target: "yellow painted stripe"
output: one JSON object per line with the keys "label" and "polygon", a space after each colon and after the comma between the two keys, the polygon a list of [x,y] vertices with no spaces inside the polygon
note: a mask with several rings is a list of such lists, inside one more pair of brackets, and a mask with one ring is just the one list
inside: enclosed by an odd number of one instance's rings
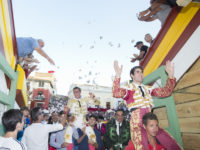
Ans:
{"label": "yellow painted stripe", "polygon": [[17,66],[17,70],[19,73],[17,86],[17,90],[18,88],[19,90],[23,89],[23,85],[25,81],[25,73],[22,67],[18,64]]}
{"label": "yellow painted stripe", "polygon": [[20,90],[23,97],[23,98],[24,103],[27,107],[28,103],[27,91],[26,82],[25,73],[23,69],[19,64],[17,67],[17,70],[19,73],[17,87],[17,89]]}
{"label": "yellow painted stripe", "polygon": [[4,46],[4,50],[6,58],[6,59],[10,65],[12,64],[14,57],[13,59],[14,55],[12,39],[12,36],[10,20],[9,11],[7,0],[0,0],[0,26],[2,37],[3,44]]}
{"label": "yellow painted stripe", "polygon": [[23,99],[25,106],[28,106],[28,99],[27,88],[25,80],[26,81],[25,77],[24,79],[24,83],[23,81],[24,85],[23,83],[23,89],[21,90],[23,98]]}
{"label": "yellow painted stripe", "polygon": [[165,36],[162,40],[160,44],[154,53],[152,57],[146,66],[144,70],[144,76],[146,76],[151,73],[158,68],[171,49],[176,42],[179,38],[187,26],[200,8],[200,4],[198,3],[190,3],[187,7],[183,8],[180,13],[179,13],[169,29]]}
{"label": "yellow painted stripe", "polygon": [[14,71],[15,67],[15,56],[13,56],[13,60],[12,61],[11,66]]}

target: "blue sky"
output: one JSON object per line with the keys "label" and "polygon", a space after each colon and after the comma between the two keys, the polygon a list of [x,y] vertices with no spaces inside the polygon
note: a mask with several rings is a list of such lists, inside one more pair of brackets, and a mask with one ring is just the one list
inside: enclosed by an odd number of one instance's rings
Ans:
{"label": "blue sky", "polygon": [[[42,57],[35,53],[34,56],[40,60],[39,69],[40,72],[46,72],[49,70],[54,70],[56,71],[55,75],[57,79],[57,88],[58,94],[62,94],[67,95],[69,86],[73,83],[87,83],[92,84],[93,79],[97,85],[112,86],[112,82],[111,79],[114,74],[113,65],[113,61],[118,60],[123,66],[122,82],[129,79],[129,72],[130,68],[138,64],[137,62],[133,64],[129,62],[133,53],[138,53],[139,51],[133,47],[137,40],[144,40],[144,36],[146,33],[150,33],[155,37],[159,31],[161,26],[159,21],[149,22],[141,22],[137,20],[136,14],[141,11],[149,7],[149,0],[79,0],[14,0],[13,4],[15,27],[17,37],[27,37],[40,38],[45,41],[44,51],[55,61],[56,67],[52,66]],[[131,44],[131,39],[136,41]],[[99,39],[101,35],[103,38]]]}

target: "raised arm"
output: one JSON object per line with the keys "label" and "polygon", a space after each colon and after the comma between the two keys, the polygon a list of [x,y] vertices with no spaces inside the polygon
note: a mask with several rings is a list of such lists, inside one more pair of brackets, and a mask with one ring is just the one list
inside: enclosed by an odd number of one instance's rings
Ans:
{"label": "raised arm", "polygon": [[35,47],[34,49],[42,56],[48,60],[50,64],[55,65],[54,61],[40,48]]}
{"label": "raised arm", "polygon": [[168,75],[168,77],[165,87],[160,88],[156,88],[151,91],[151,95],[153,96],[160,97],[167,97],[171,95],[175,86],[176,82],[176,79],[174,77],[174,64],[173,64],[169,61],[167,61],[166,64],[166,69],[165,69]]}
{"label": "raised arm", "polygon": [[116,74],[115,78],[113,82],[113,87],[112,89],[113,97],[118,98],[123,98],[126,94],[126,89],[120,88],[120,78],[123,66],[119,67],[118,62],[119,61],[114,61],[114,69]]}

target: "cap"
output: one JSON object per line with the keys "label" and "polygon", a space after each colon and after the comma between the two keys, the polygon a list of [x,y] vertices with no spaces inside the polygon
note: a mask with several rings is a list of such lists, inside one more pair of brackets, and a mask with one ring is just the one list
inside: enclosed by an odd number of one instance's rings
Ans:
{"label": "cap", "polygon": [[143,44],[143,42],[142,41],[138,41],[135,45],[134,47],[138,46],[139,44]]}

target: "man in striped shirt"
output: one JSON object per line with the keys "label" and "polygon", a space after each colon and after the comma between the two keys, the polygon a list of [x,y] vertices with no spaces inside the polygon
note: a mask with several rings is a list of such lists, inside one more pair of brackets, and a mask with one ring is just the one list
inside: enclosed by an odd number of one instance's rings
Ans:
{"label": "man in striped shirt", "polygon": [[24,144],[16,139],[17,137],[17,133],[23,129],[24,123],[23,113],[20,110],[16,109],[11,109],[7,111],[3,114],[2,121],[2,123],[5,129],[6,133],[4,136],[5,137],[0,137],[0,150],[27,150],[27,149]]}

